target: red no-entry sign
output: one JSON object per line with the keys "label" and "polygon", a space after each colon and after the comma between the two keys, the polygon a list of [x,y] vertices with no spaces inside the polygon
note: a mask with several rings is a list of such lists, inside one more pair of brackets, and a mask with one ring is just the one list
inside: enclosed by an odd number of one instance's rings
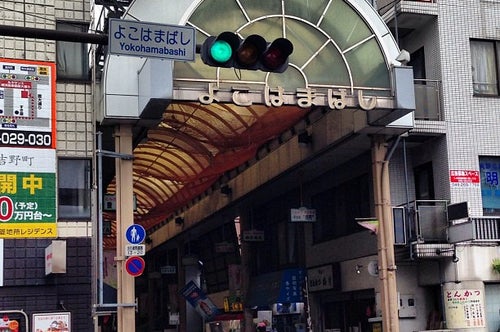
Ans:
{"label": "red no-entry sign", "polygon": [[139,276],[144,272],[145,266],[145,262],[143,258],[139,256],[132,256],[126,259],[125,265],[126,271],[131,275],[135,277],[135,276]]}

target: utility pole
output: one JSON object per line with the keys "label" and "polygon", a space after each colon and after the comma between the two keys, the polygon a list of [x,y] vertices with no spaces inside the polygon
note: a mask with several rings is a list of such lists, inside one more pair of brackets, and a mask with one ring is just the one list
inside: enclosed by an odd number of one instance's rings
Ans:
{"label": "utility pole", "polygon": [[396,268],[394,252],[394,232],[392,220],[392,211],[390,195],[389,165],[390,153],[388,154],[387,144],[383,135],[377,135],[372,138],[372,166],[374,193],[376,216],[379,222],[377,235],[379,276],[381,287],[381,300],[383,332],[399,332],[398,301],[397,297],[396,274]]}
{"label": "utility pole", "polygon": [[[125,235],[127,228],[134,223],[133,208],[133,161],[129,159],[116,158],[116,241],[117,285],[117,310],[118,332],[131,332],[135,331],[135,290],[134,277],[127,273],[125,265]],[[115,146],[118,154],[132,155],[132,129],[131,125],[117,125],[115,129]]]}

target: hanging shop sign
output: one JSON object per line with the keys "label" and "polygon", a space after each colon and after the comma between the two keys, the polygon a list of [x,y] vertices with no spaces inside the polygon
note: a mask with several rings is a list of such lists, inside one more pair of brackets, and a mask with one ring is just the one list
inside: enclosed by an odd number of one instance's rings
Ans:
{"label": "hanging shop sign", "polygon": [[249,242],[260,242],[264,241],[264,231],[256,230],[246,230],[248,231],[243,231],[241,235],[242,237],[242,241]]}
{"label": "hanging shop sign", "polygon": [[195,282],[191,280],[180,290],[180,293],[193,308],[207,321],[215,317],[219,312],[218,308],[206,294],[199,287]]}
{"label": "hanging shop sign", "polygon": [[316,210],[314,209],[309,209],[305,207],[302,207],[294,209],[293,208],[290,210],[291,222],[316,222]]}

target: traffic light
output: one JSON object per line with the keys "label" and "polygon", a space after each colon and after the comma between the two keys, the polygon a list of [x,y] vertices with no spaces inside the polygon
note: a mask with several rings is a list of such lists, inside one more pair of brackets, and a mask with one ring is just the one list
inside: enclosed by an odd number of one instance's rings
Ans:
{"label": "traffic light", "polygon": [[293,44],[285,38],[278,38],[269,44],[261,35],[251,35],[243,40],[235,34],[231,32],[224,32],[216,36],[211,36],[206,39],[201,48],[201,57],[203,62],[209,66],[229,68],[233,68],[281,73],[285,71],[288,66],[288,57],[293,51]]}

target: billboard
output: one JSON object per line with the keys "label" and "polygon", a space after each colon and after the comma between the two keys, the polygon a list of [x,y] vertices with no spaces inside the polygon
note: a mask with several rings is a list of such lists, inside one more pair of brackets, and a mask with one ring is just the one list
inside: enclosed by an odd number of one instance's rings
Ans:
{"label": "billboard", "polygon": [[0,58],[0,238],[56,238],[57,204],[56,157],[56,106],[55,102],[56,90],[55,78],[56,72],[56,64],[49,62],[9,59]]}

